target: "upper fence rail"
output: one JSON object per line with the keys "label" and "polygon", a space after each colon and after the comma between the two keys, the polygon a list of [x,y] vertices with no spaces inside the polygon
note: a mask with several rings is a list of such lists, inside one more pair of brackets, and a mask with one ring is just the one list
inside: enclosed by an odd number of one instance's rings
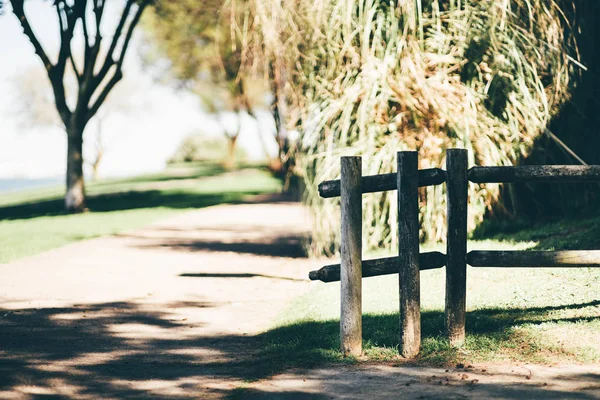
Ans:
{"label": "upper fence rail", "polygon": [[[468,170],[468,180],[474,183],[507,183],[530,182],[600,182],[600,166],[596,165],[590,166],[558,165],[545,165],[541,166],[503,166],[497,167],[475,166]],[[397,190],[397,173],[362,176],[362,193],[368,193]],[[439,168],[418,170],[418,187],[437,185],[446,182],[447,176],[446,171]],[[340,197],[340,180],[323,181],[318,186],[319,193],[322,198]]]}
{"label": "upper fence rail", "polygon": [[[362,177],[362,193],[368,193],[397,190],[397,173],[375,175]],[[418,186],[420,187],[443,184],[446,180],[446,171],[439,168],[426,169],[418,170]],[[321,197],[325,198],[340,197],[340,180],[324,181],[317,186]]]}
{"label": "upper fence rail", "polygon": [[478,183],[505,183],[528,182],[591,182],[600,181],[600,166],[596,165],[590,166],[556,165],[534,165],[532,166],[525,166],[473,167],[468,170],[468,178],[471,182]]}

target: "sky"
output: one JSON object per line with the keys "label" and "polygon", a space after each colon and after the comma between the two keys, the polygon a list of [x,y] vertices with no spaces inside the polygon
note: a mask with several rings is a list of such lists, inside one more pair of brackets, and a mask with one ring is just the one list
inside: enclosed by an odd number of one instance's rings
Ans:
{"label": "sky", "polygon": [[[222,135],[222,131],[214,116],[205,113],[196,96],[156,82],[149,70],[142,64],[139,49],[141,33],[139,28],[128,52],[123,70],[126,79],[131,80],[136,88],[135,93],[127,102],[127,109],[122,112],[110,112],[102,121],[102,141],[105,147],[105,153],[99,168],[99,177],[125,176],[157,171],[162,169],[186,135],[202,133],[211,136]],[[60,127],[29,127],[20,122],[23,118],[15,106],[16,93],[14,83],[18,75],[43,68],[28,39],[23,33],[18,21],[7,3],[7,8],[0,17],[0,178],[47,178],[64,176],[66,163],[66,135]],[[59,46],[56,16],[50,1],[30,0],[26,2],[25,11],[47,54],[54,60]],[[276,146],[272,134],[274,126],[268,112],[259,112],[259,122],[244,116],[238,142],[252,160],[264,158],[264,151],[259,143],[258,132],[262,132],[271,150],[275,152]],[[91,123],[84,133],[84,159],[93,160],[96,152],[96,125]],[[108,10],[103,22],[104,40],[111,39],[119,9]],[[236,124],[234,115],[225,115],[225,124]],[[89,175],[90,166],[84,166]],[[75,42],[74,48],[82,42]]]}

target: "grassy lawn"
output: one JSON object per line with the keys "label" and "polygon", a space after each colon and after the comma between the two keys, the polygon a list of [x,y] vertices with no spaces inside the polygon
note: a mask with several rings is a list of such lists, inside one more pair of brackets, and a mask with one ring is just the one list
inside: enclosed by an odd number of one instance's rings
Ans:
{"label": "grassy lawn", "polygon": [[[445,365],[457,363],[519,361],[537,363],[578,362],[600,363],[600,269],[583,268],[573,269],[522,269],[468,268],[467,337],[465,345],[459,349],[451,349],[443,335],[445,276],[444,269],[421,272],[422,332],[422,351],[415,363]],[[363,326],[364,356],[359,360],[342,357],[339,351],[339,283],[313,282],[313,287],[308,293],[295,301],[280,315],[273,329],[263,334],[261,355],[264,369],[275,371],[285,367],[308,367],[330,362],[362,362],[379,361],[396,363],[403,362],[398,353],[399,332],[397,275],[363,279]],[[512,250],[537,249],[600,249],[600,216],[529,226],[525,229],[508,233],[506,226],[493,234],[488,230],[489,239],[470,240],[469,249]],[[444,250],[442,246],[423,246],[423,250]]]}
{"label": "grassy lawn", "polygon": [[75,241],[112,234],[142,226],[156,220],[187,210],[240,200],[247,195],[274,192],[280,189],[280,183],[267,172],[258,168],[248,168],[226,173],[219,165],[173,165],[162,173],[124,179],[102,181],[88,185],[86,189],[88,196],[87,205],[89,212],[72,215],[63,212],[63,187],[56,187],[23,191],[0,195],[0,264],[62,246]]}

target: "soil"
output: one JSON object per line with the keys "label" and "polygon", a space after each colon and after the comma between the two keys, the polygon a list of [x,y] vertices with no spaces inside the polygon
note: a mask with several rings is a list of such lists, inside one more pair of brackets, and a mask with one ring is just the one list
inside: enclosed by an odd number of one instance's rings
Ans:
{"label": "soil", "polygon": [[0,398],[299,398],[583,398],[600,398],[600,367],[596,365],[546,366],[508,365],[479,365],[448,369],[382,365],[328,366],[311,370],[287,370],[257,382],[248,382],[253,354],[257,346],[256,335],[268,328],[287,303],[316,284],[307,280],[308,272],[323,265],[323,260],[309,260],[303,256],[301,242],[309,227],[305,210],[296,203],[262,198],[251,203],[217,206],[196,210],[120,235],[79,242],[45,253],[0,266]]}

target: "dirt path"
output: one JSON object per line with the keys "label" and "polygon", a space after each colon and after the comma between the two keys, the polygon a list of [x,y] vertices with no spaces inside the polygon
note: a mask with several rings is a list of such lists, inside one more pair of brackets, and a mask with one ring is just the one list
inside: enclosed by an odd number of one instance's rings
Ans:
{"label": "dirt path", "polygon": [[521,395],[530,398],[600,398],[600,369],[592,367],[547,368],[506,366],[468,371],[384,366],[333,367],[307,371],[285,371],[271,378],[252,383],[245,383],[257,344],[255,335],[266,329],[287,302],[308,289],[307,272],[322,264],[301,257],[300,239],[308,228],[303,209],[297,204],[281,202],[258,204],[225,205],[197,210],[126,234],[81,242],[0,267],[0,398],[32,398],[57,396],[61,398],[220,398],[229,396],[244,398],[268,397],[279,398],[365,398],[374,396],[412,398],[509,398]]}
{"label": "dirt path", "polygon": [[80,242],[0,267],[0,398],[56,394],[76,398],[149,396],[164,397],[223,395],[243,383],[243,372],[235,367],[255,349],[252,336],[264,329],[288,301],[308,288],[307,272],[316,265],[301,257],[301,238],[307,229],[304,209],[292,202],[217,206],[190,212],[131,233]]}

